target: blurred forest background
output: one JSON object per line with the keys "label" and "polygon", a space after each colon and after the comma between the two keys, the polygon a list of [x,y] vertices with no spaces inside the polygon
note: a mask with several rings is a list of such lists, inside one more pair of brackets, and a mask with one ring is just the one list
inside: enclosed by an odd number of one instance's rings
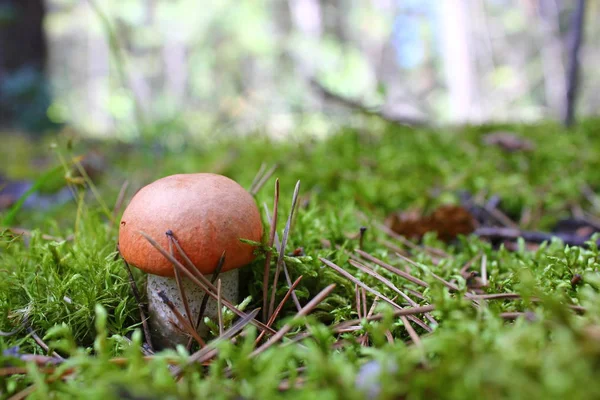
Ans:
{"label": "blurred forest background", "polygon": [[[506,121],[521,122],[561,118],[566,102],[569,50],[578,1],[564,0],[90,0],[0,0],[1,49],[0,64],[2,122],[27,131],[42,131],[65,124],[93,137],[116,137],[127,140],[146,135],[170,135],[171,140],[191,135],[262,131],[281,138],[302,130],[317,135],[325,134],[340,123],[351,123],[357,110],[378,113],[388,119],[417,124],[455,124]],[[600,73],[596,67],[600,60],[600,26],[592,23],[600,14],[600,1],[586,3],[581,61],[581,79],[577,115],[595,115],[600,105]]]}

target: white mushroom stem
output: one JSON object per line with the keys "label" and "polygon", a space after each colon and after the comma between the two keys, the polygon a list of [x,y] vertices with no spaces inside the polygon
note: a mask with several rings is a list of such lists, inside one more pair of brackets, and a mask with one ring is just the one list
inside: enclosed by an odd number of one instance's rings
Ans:
{"label": "white mushroom stem", "polygon": [[[187,316],[175,278],[165,277],[149,274],[147,282],[147,291],[149,310],[149,320],[153,339],[159,347],[173,347],[178,344],[186,344],[190,335],[181,332],[187,332],[170,308],[158,295],[161,291],[165,294],[175,307],[187,320]],[[188,301],[189,308],[192,315],[192,321],[196,322],[205,292],[188,278],[182,277],[183,288]],[[221,297],[233,302],[237,303],[239,283],[239,269],[234,269],[218,275],[221,282]],[[217,321],[217,301],[210,296],[205,311],[203,315]],[[205,337],[207,333],[207,328],[202,320],[198,332],[201,337]],[[210,280],[212,276],[205,276]],[[177,325],[177,329],[173,324]]]}

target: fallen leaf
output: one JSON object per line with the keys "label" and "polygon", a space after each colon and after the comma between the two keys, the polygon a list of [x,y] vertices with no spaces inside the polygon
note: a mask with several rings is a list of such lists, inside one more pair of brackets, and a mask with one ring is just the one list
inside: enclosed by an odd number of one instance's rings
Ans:
{"label": "fallen leaf", "polygon": [[482,139],[483,143],[489,146],[496,146],[507,152],[529,151],[533,151],[535,148],[534,144],[530,141],[520,137],[513,133],[505,131],[497,131],[485,135]]}
{"label": "fallen leaf", "polygon": [[454,205],[443,205],[434,210],[433,213],[424,216],[418,210],[411,210],[404,212],[391,214],[385,221],[386,225],[395,232],[408,238],[415,239],[421,239],[426,232],[436,232],[439,239],[446,241],[450,241],[454,239],[459,235],[466,235],[472,233],[475,229],[477,224],[474,217],[463,207]]}

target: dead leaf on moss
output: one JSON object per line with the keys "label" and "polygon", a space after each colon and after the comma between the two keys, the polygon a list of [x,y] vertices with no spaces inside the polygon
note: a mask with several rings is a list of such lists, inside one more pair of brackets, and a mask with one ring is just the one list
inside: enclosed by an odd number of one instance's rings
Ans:
{"label": "dead leaf on moss", "polygon": [[485,135],[482,139],[483,143],[490,146],[496,146],[507,152],[529,151],[533,151],[535,148],[534,144],[530,141],[520,137],[511,132],[503,131],[497,131]]}
{"label": "dead leaf on moss", "polygon": [[450,241],[454,239],[459,235],[466,235],[472,233],[475,229],[477,224],[473,216],[464,207],[453,205],[443,205],[434,210],[430,215],[424,215],[419,211],[414,209],[404,212],[397,212],[389,215],[385,222],[387,226],[395,232],[408,238],[415,239],[421,239],[426,232],[436,232],[438,237],[444,241]]}

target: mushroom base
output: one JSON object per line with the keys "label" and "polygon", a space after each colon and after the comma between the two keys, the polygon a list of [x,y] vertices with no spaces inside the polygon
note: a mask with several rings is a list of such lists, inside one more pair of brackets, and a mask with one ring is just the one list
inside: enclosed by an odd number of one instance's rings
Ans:
{"label": "mushroom base", "polygon": [[[147,281],[147,289],[149,316],[149,321],[153,343],[156,348],[174,347],[178,344],[187,344],[189,336],[172,311],[159,297],[158,293],[163,291],[180,313],[187,318],[185,310],[175,278],[165,277],[149,274]],[[182,277],[182,283],[192,316],[192,321],[196,321],[205,292],[188,278]],[[235,269],[220,274],[222,297],[227,299],[235,304],[238,299],[239,271]],[[217,301],[210,297],[203,315],[215,320],[217,319]],[[198,332],[201,337],[205,337],[208,331],[205,324],[201,321]],[[205,276],[210,280],[212,276]],[[177,327],[173,326],[172,321]]]}

